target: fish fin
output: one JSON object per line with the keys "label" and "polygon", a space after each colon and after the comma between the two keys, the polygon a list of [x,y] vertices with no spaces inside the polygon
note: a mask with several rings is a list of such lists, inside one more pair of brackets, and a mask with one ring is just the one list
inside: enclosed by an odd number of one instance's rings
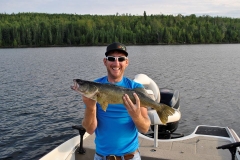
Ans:
{"label": "fish fin", "polygon": [[161,121],[165,126],[168,120],[168,116],[173,115],[175,111],[172,107],[168,107],[170,106],[163,104],[159,104],[161,105],[161,109],[157,110],[158,115]]}
{"label": "fish fin", "polygon": [[98,102],[101,106],[101,108],[104,109],[102,110],[106,112],[108,106],[108,102],[106,101],[98,100]]}
{"label": "fish fin", "polygon": [[105,94],[100,94],[102,93],[97,92],[94,97],[95,97],[97,101],[100,105],[102,109],[102,110],[106,112],[108,105],[108,101],[104,100],[107,99]]}

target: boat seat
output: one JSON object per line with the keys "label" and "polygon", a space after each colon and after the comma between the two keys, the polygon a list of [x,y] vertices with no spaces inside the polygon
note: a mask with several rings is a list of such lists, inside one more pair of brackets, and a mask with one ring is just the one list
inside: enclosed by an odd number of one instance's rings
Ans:
{"label": "boat seat", "polygon": [[160,98],[161,100],[159,88],[157,85],[151,78],[144,74],[137,74],[134,79],[134,81],[139,83],[143,85],[147,92],[150,98],[151,98],[158,103],[160,103]]}
{"label": "boat seat", "polygon": [[149,90],[145,89],[148,95],[151,99],[155,101],[156,99],[152,90]]}

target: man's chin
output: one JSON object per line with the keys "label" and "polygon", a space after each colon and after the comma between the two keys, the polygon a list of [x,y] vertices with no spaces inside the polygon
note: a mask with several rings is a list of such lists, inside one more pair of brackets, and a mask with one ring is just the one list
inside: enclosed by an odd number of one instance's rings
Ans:
{"label": "man's chin", "polygon": [[117,78],[121,77],[123,75],[120,73],[111,73],[112,77]]}

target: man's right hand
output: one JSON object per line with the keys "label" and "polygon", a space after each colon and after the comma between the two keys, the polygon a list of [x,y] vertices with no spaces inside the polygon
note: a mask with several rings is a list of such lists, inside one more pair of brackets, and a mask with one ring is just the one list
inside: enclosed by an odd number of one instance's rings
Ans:
{"label": "man's right hand", "polygon": [[84,103],[86,106],[87,107],[91,107],[89,108],[93,107],[96,107],[96,101],[91,99],[84,96],[82,96],[82,99]]}

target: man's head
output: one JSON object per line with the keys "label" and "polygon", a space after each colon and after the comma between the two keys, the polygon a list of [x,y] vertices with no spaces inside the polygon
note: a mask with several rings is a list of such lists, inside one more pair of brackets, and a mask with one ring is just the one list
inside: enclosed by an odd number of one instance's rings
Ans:
{"label": "man's head", "polygon": [[111,44],[107,46],[107,47],[105,55],[107,58],[108,54],[109,54],[115,51],[118,51],[124,53],[124,54],[127,58],[128,54],[128,53],[125,45],[117,42],[115,42]]}
{"label": "man's head", "polygon": [[126,46],[120,43],[112,43],[107,47],[105,55],[106,55],[106,58],[103,59],[104,65],[106,66],[108,74],[108,78],[109,82],[117,82],[121,81],[122,77],[123,77],[124,73],[125,70],[128,65],[128,57],[127,59],[128,54],[126,50]]}

